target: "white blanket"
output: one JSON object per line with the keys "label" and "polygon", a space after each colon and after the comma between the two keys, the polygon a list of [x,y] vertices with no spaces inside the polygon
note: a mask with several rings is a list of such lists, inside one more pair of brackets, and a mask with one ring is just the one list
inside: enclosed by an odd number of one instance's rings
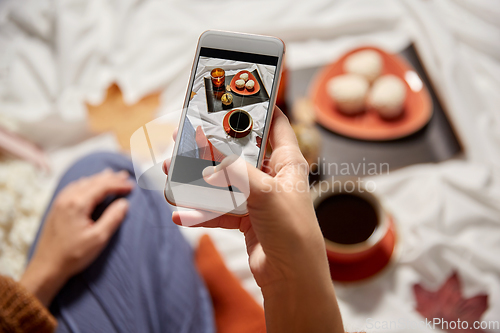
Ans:
{"label": "white blanket", "polygon": [[[440,285],[453,270],[457,270],[464,283],[466,297],[482,291],[489,295],[489,308],[483,320],[500,320],[500,207],[500,63],[500,7],[497,0],[392,0],[300,1],[296,0],[210,1],[115,1],[95,0],[51,1],[47,0],[5,1],[0,6],[0,111],[19,121],[19,131],[49,149],[80,140],[86,135],[85,101],[96,103],[103,99],[106,87],[113,81],[118,82],[128,103],[136,101],[149,92],[160,89],[163,93],[160,115],[181,109],[188,80],[190,66],[198,37],[205,29],[219,29],[276,35],[287,43],[287,65],[293,69],[328,63],[350,48],[368,43],[396,52],[413,39],[416,43],[431,77],[465,149],[464,160],[409,167],[382,177],[375,177],[379,193],[395,216],[403,240],[400,259],[393,269],[362,285],[337,287],[346,328],[362,328],[367,317],[385,320],[396,317],[422,319],[414,310],[415,302],[411,286],[420,281],[429,287]],[[184,230],[193,242],[202,231],[213,236],[232,270],[244,281],[244,285],[260,300],[259,292],[249,273],[242,237],[235,232],[216,230]],[[54,141],[54,128],[59,133]]]}

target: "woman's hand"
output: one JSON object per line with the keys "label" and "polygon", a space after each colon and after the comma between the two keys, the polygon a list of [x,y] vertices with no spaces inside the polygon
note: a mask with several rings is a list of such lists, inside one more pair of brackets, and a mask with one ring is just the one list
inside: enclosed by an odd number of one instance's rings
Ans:
{"label": "woman's hand", "polygon": [[28,290],[38,297],[42,304],[47,306],[70,277],[80,272],[93,262],[105,247],[109,240],[121,223],[128,209],[128,201],[123,198],[116,200],[109,206],[95,223],[90,217],[95,207],[104,200],[107,195],[130,193],[134,183],[128,180],[129,174],[126,170],[116,173],[106,170],[98,174],[87,178],[82,178],[66,186],[55,199],[47,217],[32,259],[20,281]]}
{"label": "woman's hand", "polygon": [[[309,191],[308,178],[308,166],[299,149],[295,135],[287,119],[276,107],[269,138],[273,151],[270,159],[265,162],[262,172],[239,158],[230,156],[216,167],[209,167],[203,172],[205,181],[215,186],[227,186],[227,179],[231,179],[231,184],[240,189],[249,189],[249,195],[247,200],[248,216],[240,217],[225,215],[216,217],[208,221],[211,213],[200,211],[181,211],[173,213],[173,221],[178,224],[194,225],[207,227],[238,228],[244,233],[249,257],[250,268],[264,296],[268,332],[304,332],[343,332],[342,324],[329,272],[324,241],[316,218]],[[169,162],[165,161],[164,170],[168,172]]]}

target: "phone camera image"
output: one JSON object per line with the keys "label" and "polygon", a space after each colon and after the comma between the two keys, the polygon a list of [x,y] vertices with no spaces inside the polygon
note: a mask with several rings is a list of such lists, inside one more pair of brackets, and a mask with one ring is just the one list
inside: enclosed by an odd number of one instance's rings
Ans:
{"label": "phone camera image", "polygon": [[195,70],[192,86],[179,140],[176,159],[176,167],[179,172],[173,171],[172,180],[201,186],[210,187],[202,178],[202,170],[209,165],[215,166],[227,156],[236,154],[252,165],[257,166],[269,109],[278,61],[278,57],[201,47]]}

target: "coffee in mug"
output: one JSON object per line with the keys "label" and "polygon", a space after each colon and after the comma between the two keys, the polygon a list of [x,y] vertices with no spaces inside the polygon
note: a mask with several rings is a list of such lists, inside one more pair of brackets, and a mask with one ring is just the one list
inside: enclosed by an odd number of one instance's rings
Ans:
{"label": "coffee in mug", "polygon": [[395,236],[392,218],[384,209],[376,196],[366,190],[363,186],[348,192],[341,181],[328,183],[328,191],[320,190],[318,186],[311,191],[317,218],[324,237],[327,254],[329,260],[332,278],[341,281],[356,281],[373,275],[384,268],[389,262],[395,246]]}
{"label": "coffee in mug", "polygon": [[322,201],[316,209],[316,215],[322,231],[325,238],[335,243],[342,244],[356,244],[367,240],[374,232],[378,224],[378,217],[375,207],[367,200],[357,195],[346,193],[341,193],[332,195]]}
{"label": "coffee in mug", "polygon": [[249,113],[243,110],[237,109],[228,112],[224,118],[223,123],[224,129],[229,136],[236,138],[242,138],[248,135],[251,131],[253,127],[253,120]]}

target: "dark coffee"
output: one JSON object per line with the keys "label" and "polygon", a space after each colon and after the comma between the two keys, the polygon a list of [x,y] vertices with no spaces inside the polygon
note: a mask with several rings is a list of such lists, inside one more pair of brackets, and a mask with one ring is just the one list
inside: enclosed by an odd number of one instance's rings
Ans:
{"label": "dark coffee", "polygon": [[358,196],[350,194],[337,194],[329,197],[322,201],[316,209],[316,214],[324,237],[336,243],[345,244],[354,244],[362,242],[368,239],[374,231],[377,226],[378,222],[377,212],[370,202]]}
{"label": "dark coffee", "polygon": [[232,129],[236,131],[241,131],[239,132],[246,130],[250,124],[250,120],[248,116],[248,115],[243,112],[242,112],[237,111],[232,114],[231,115],[229,119],[229,123]]}

